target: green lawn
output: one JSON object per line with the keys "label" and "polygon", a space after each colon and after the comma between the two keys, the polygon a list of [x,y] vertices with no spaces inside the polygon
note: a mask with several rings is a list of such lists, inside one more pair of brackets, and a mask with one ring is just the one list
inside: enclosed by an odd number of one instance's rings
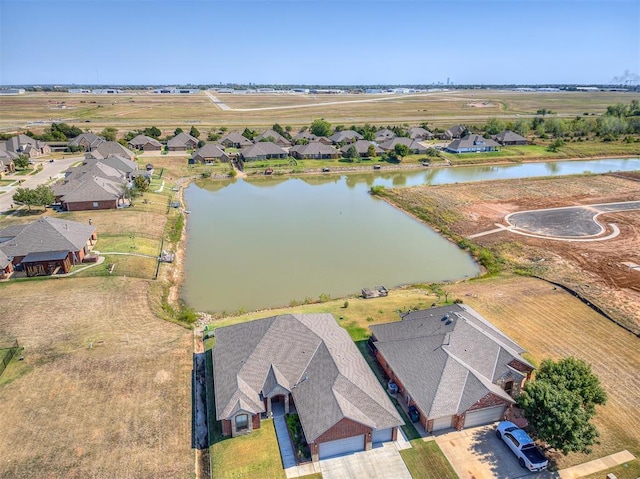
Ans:
{"label": "green lawn", "polygon": [[636,459],[631,461],[603,471],[585,476],[580,479],[602,479],[606,478],[608,474],[614,474],[619,479],[635,479],[640,477],[640,459]]}
{"label": "green lawn", "polygon": [[274,426],[272,420],[262,420],[260,429],[255,430],[250,434],[220,441],[212,445],[210,449],[211,455],[212,477],[218,479],[234,478],[253,479],[284,479],[286,476],[281,463],[280,454]]}
{"label": "green lawn", "polygon": [[111,252],[134,253],[156,256],[160,253],[160,249],[161,241],[158,239],[141,237],[134,234],[116,235],[101,234],[95,247],[101,252]]}
{"label": "green lawn", "polygon": [[420,439],[416,439],[411,441],[412,448],[400,451],[402,457],[410,472],[413,479],[458,479],[457,475],[435,441],[431,441],[425,442]]}

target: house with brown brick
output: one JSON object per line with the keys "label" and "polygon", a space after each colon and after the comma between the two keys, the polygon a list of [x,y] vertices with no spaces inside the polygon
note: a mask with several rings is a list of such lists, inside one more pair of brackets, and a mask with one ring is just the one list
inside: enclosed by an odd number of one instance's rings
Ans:
{"label": "house with brown brick", "polygon": [[419,142],[405,137],[396,137],[384,142],[379,145],[380,148],[386,151],[393,151],[396,144],[401,144],[406,145],[409,149],[410,153],[415,154],[426,154],[427,148]]}
{"label": "house with brown brick", "polygon": [[104,159],[110,156],[118,156],[131,161],[135,161],[135,156],[133,152],[116,141],[102,141],[89,152],[85,154],[85,158],[100,159]]}
{"label": "house with brown brick", "polygon": [[411,127],[408,132],[410,138],[417,141],[430,140],[434,138],[434,134],[424,128],[420,127]]}
{"label": "house with brown brick", "polygon": [[340,150],[343,155],[343,157],[352,146],[356,149],[360,157],[369,157],[369,149],[373,146],[375,154],[378,156],[384,154],[384,150],[374,143],[370,141],[366,140],[357,140],[356,142],[343,146]]}
{"label": "house with brown brick", "polygon": [[286,148],[291,146],[291,141],[286,138],[272,129],[267,129],[261,133],[261,134],[254,138],[254,141],[258,142],[264,139],[268,139],[277,145],[281,147]]}
{"label": "house with brown brick", "polygon": [[30,158],[37,158],[51,153],[51,149],[48,144],[42,141],[34,139],[24,134],[20,134],[7,139],[0,149],[17,154],[18,155],[22,154],[26,155]]}
{"label": "house with brown brick", "polygon": [[419,413],[419,421],[429,433],[449,428],[461,429],[482,425],[501,420],[507,410],[515,403],[514,399],[529,378],[534,367],[522,357],[523,349],[478,313],[466,305],[455,304],[447,306],[409,312],[403,315],[401,321],[371,326],[372,335],[369,344],[386,375],[398,388],[398,399],[404,406],[415,406]]}
{"label": "house with brown brick", "polygon": [[237,132],[230,132],[219,140],[219,143],[225,147],[240,148],[250,146],[254,143],[239,133]]}
{"label": "house with brown brick", "polygon": [[89,132],[85,132],[71,139],[68,144],[71,146],[82,148],[85,151],[89,152],[96,148],[101,143],[106,140],[102,137]]}
{"label": "house with brown brick", "polygon": [[[30,223],[10,226],[0,230],[0,250],[11,262],[16,272],[24,271],[28,277],[68,273],[73,265],[80,264],[93,247],[97,239],[97,233],[96,226],[50,217],[44,217]],[[0,256],[0,265],[4,262]]]}
{"label": "house with brown brick", "polygon": [[242,149],[239,153],[240,156],[243,161],[250,161],[270,159],[281,159],[285,158],[289,155],[285,150],[274,143],[270,142],[258,142]]}
{"label": "house with brown brick", "polygon": [[305,144],[295,145],[290,150],[290,155],[298,159],[336,159],[341,157],[341,153],[336,148],[331,145],[327,145],[316,141]]}
{"label": "house with brown brick", "polygon": [[501,145],[526,145],[530,143],[526,138],[521,135],[510,130],[506,130],[492,137],[496,141]]}
{"label": "house with brown brick", "polygon": [[483,136],[475,134],[470,134],[462,138],[454,140],[445,148],[445,151],[458,154],[465,153],[490,152],[497,150],[499,146],[497,142],[489,138],[484,138]]}
{"label": "house with brown brick", "polygon": [[229,162],[230,157],[220,146],[213,144],[206,144],[194,152],[190,163],[196,163],[211,164],[215,162]]}
{"label": "house with brown brick", "polygon": [[162,151],[162,145],[157,139],[144,135],[140,134],[133,138],[128,142],[128,147],[131,149],[141,150],[146,152],[149,151]]}
{"label": "house with brown brick", "polygon": [[339,144],[341,145],[355,142],[355,141],[363,139],[363,136],[359,133],[353,130],[343,130],[333,134],[328,138],[335,144]]}
{"label": "house with brown brick", "polygon": [[180,132],[172,138],[168,140],[167,145],[167,151],[184,151],[196,148],[198,144],[199,140],[196,138],[184,132]]}
{"label": "house with brown brick", "polygon": [[6,254],[0,249],[0,279],[6,279],[10,277],[13,272],[13,264]]}
{"label": "house with brown brick", "polygon": [[285,415],[296,410],[314,461],[337,455],[367,450],[377,443],[396,440],[398,426],[404,423],[392,403],[346,331],[339,326],[331,313],[312,314],[280,315],[215,329],[216,344],[213,350],[213,373],[216,419],[222,422],[223,435],[232,437],[250,433],[260,427],[262,419],[272,416],[274,409],[284,409]]}

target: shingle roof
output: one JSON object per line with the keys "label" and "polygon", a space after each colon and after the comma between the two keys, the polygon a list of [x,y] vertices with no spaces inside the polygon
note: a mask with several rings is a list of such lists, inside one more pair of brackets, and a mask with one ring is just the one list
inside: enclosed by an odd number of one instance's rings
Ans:
{"label": "shingle roof", "polygon": [[396,137],[397,136],[395,132],[386,128],[379,130],[375,133],[375,140],[379,142],[388,140]]}
{"label": "shingle roof", "polygon": [[433,418],[462,413],[490,392],[508,402],[513,402],[509,395],[492,382],[507,374],[523,377],[508,365],[513,359],[528,364],[521,356],[524,350],[468,306],[453,305],[407,313],[400,322],[370,326],[376,340],[375,345],[418,406],[429,418]]}
{"label": "shingle roof", "polygon": [[246,147],[241,150],[240,153],[243,157],[250,158],[267,155],[285,155],[288,153],[286,151],[277,145],[271,142],[260,142]]}
{"label": "shingle roof", "polygon": [[357,132],[353,130],[342,130],[344,131],[336,132],[328,138],[335,143],[339,143],[346,140],[363,139],[363,136]]}
{"label": "shingle roof", "polygon": [[140,134],[135,137],[128,142],[129,145],[133,145],[135,147],[142,147],[147,144],[150,144],[157,147],[161,147],[163,145],[159,141],[153,138]]}
{"label": "shingle roof", "polygon": [[414,139],[419,138],[428,138],[433,137],[433,134],[427,130],[421,127],[413,127],[408,130],[410,131],[409,132],[410,138]]}
{"label": "shingle roof", "polygon": [[294,136],[294,140],[305,139],[310,141],[310,142],[319,140],[318,139],[318,137],[308,131],[304,131],[300,132]]}
{"label": "shingle roof", "polygon": [[499,147],[498,143],[491,139],[486,139],[480,135],[475,134],[471,134],[464,137],[460,139],[453,140],[447,147],[447,149],[452,150],[458,150],[471,148],[478,147]]}
{"label": "shingle roof", "polygon": [[0,249],[9,257],[24,256],[30,253],[56,251],[78,251],[82,249],[96,230],[95,226],[49,217],[43,217],[31,223],[8,227],[0,231]]}
{"label": "shingle roof", "polygon": [[76,146],[80,145],[83,139],[91,148],[103,141],[105,141],[103,137],[98,136],[92,133],[86,132],[88,133],[82,133],[69,141],[69,145]]}
{"label": "shingle roof", "polygon": [[0,269],[3,269],[7,267],[11,261],[10,261],[5,253],[0,249]]}
{"label": "shingle roof", "polygon": [[302,145],[296,145],[291,148],[290,152],[295,152],[301,155],[335,155],[339,153],[337,149],[330,145],[318,142],[312,142]]}
{"label": "shingle roof", "polygon": [[253,414],[265,411],[261,395],[274,388],[274,382],[292,394],[308,442],[312,442],[342,419],[347,418],[376,429],[384,429],[402,424],[402,420],[346,331],[339,326],[331,314],[308,314],[304,315],[282,315],[216,329],[216,345],[213,350],[214,380],[217,420],[228,418],[240,408]]}
{"label": "shingle roof", "polygon": [[500,133],[493,138],[500,143],[509,142],[518,142],[527,141],[526,138],[510,130],[507,130]]}
{"label": "shingle roof", "polygon": [[344,154],[353,146],[360,155],[367,155],[369,147],[372,146],[374,147],[376,154],[381,154],[385,152],[378,146],[372,142],[367,140],[358,140],[353,143],[341,147],[340,151]]}
{"label": "shingle roof", "polygon": [[406,137],[397,137],[384,142],[379,145],[383,150],[393,150],[396,144],[403,144],[407,146],[411,152],[420,153],[425,153],[428,149],[417,141]]}
{"label": "shingle roof", "polygon": [[269,137],[273,138],[275,143],[281,143],[286,146],[290,146],[291,142],[286,138],[272,129],[267,129],[255,138],[256,141],[260,141],[263,138],[269,138]]}
{"label": "shingle roof", "polygon": [[223,157],[228,156],[220,147],[214,144],[206,144],[194,152],[193,157],[212,158],[219,158]]}
{"label": "shingle roof", "polygon": [[249,146],[253,143],[248,139],[239,133],[237,132],[231,132],[219,140],[219,143],[224,143],[222,142],[228,141],[234,144],[238,144],[241,146]]}
{"label": "shingle roof", "polygon": [[167,142],[167,147],[188,147],[190,142],[197,145],[198,139],[184,132],[180,132],[180,133],[176,135]]}
{"label": "shingle roof", "polygon": [[119,143],[115,141],[102,141],[95,149],[101,156],[105,158],[111,155],[115,155],[123,157],[130,159],[134,158],[133,152]]}

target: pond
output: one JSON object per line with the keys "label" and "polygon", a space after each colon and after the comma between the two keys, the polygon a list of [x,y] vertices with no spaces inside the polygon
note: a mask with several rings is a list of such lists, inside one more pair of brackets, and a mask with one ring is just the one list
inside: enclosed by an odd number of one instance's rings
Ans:
{"label": "pond", "polygon": [[602,160],[428,169],[388,173],[378,172],[296,178],[274,178],[193,184],[184,192],[189,211],[185,280],[181,293],[185,303],[199,311],[228,312],[283,306],[326,295],[336,297],[357,293],[363,288],[379,285],[390,287],[419,282],[453,281],[478,275],[479,269],[470,256],[423,224],[367,193],[371,185],[402,186],[573,174],[588,171],[594,173],[640,169],[640,159]]}

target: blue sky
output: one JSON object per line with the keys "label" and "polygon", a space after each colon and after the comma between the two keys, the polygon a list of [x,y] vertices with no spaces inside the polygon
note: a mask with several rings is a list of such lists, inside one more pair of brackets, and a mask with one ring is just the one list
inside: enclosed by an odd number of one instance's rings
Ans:
{"label": "blue sky", "polygon": [[0,0],[0,84],[172,84],[229,82],[267,84],[427,84],[450,80],[456,84],[565,83],[607,83],[627,70],[640,75],[640,0],[563,0],[458,1],[348,0],[336,1],[292,0],[288,1],[210,0],[181,1],[151,0],[112,1],[108,0]]}

